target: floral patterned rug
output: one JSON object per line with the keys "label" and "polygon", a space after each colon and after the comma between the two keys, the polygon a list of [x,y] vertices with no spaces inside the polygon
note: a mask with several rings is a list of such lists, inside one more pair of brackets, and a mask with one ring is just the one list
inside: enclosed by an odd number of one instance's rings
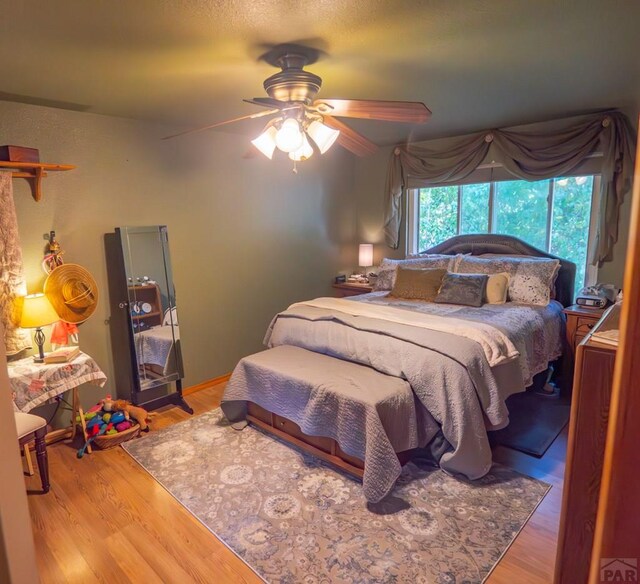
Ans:
{"label": "floral patterned rug", "polygon": [[407,464],[393,492],[379,504],[367,504],[358,481],[319,460],[252,427],[237,431],[230,427],[218,409],[124,444],[123,448],[197,518],[266,581],[272,584],[392,583],[396,584],[482,583],[550,488],[547,484],[496,464],[484,478],[474,482],[460,481],[429,465]]}

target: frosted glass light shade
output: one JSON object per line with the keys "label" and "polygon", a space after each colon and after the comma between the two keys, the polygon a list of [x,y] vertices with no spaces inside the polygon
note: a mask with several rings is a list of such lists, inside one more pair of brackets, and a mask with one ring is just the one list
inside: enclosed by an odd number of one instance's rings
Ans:
{"label": "frosted glass light shade", "polygon": [[373,244],[359,244],[359,267],[368,267],[373,266]]}
{"label": "frosted glass light shade", "polygon": [[276,143],[275,139],[277,132],[274,126],[270,126],[270,127],[253,140],[251,141],[254,146],[269,159],[272,159],[274,151],[276,147]]}
{"label": "frosted glass light shade", "polygon": [[322,123],[316,120],[314,120],[308,127],[307,132],[316,144],[322,155],[331,147],[338,137],[341,131],[329,127]]}
{"label": "frosted glass light shade", "polygon": [[42,293],[26,295],[23,299],[23,308],[19,326],[23,328],[36,328],[48,325],[58,321],[60,318],[54,309],[47,297]]}
{"label": "frosted glass light shade", "polygon": [[289,159],[296,161],[302,161],[306,160],[312,156],[314,151],[307,138],[306,135],[303,135],[303,143],[301,147],[294,151],[289,153]]}
{"label": "frosted glass light shade", "polygon": [[282,151],[287,153],[295,151],[303,145],[303,135],[299,123],[294,118],[288,118],[283,122],[281,127],[277,132],[275,136],[275,142],[277,147]]}

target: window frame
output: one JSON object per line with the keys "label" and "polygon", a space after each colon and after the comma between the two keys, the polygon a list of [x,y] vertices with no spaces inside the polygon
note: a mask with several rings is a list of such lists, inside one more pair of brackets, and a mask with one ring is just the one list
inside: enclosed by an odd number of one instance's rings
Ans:
{"label": "window frame", "polygon": [[[419,193],[422,188],[432,188],[445,186],[458,187],[458,197],[456,235],[460,234],[462,215],[462,189],[467,184],[489,184],[488,225],[488,234],[495,234],[494,227],[496,223],[496,209],[495,205],[496,183],[505,181],[485,181],[475,183],[463,183],[437,184],[406,189],[406,239],[405,251],[407,256],[419,253],[417,247],[419,231]],[[598,172],[575,176],[593,176],[593,182],[587,246],[587,258],[591,257],[595,246],[601,197],[601,176]],[[555,198],[555,179],[549,179],[549,192],[547,198],[546,248],[547,254],[550,246],[553,223],[553,205]],[[589,286],[597,283],[598,267],[593,265],[587,260],[585,271],[585,281],[582,285]],[[578,289],[582,286],[577,282]],[[515,176],[513,180],[519,180]]]}

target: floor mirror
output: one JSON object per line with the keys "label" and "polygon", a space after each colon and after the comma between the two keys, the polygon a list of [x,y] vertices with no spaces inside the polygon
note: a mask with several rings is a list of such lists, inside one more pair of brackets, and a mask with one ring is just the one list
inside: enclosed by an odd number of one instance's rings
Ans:
{"label": "floor mirror", "polygon": [[163,225],[137,227],[117,227],[114,233],[105,236],[111,305],[110,326],[119,397],[124,393],[133,403],[152,409],[171,403],[175,404],[192,413],[182,396],[182,381],[184,374],[180,338],[180,330],[175,288],[173,280],[167,227]]}

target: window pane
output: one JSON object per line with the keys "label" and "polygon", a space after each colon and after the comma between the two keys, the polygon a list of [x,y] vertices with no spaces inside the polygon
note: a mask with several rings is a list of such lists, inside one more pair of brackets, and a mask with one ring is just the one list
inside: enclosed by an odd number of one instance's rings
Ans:
{"label": "window pane", "polygon": [[458,187],[452,186],[419,189],[419,218],[418,241],[418,252],[427,249],[457,234],[457,221]]}
{"label": "window pane", "polygon": [[584,285],[588,243],[593,184],[593,176],[586,177],[564,178],[555,180],[550,252],[575,263],[577,268],[576,277],[576,291]]}
{"label": "window pane", "polygon": [[515,236],[540,249],[546,250],[547,201],[549,190],[549,180],[533,182],[519,180],[513,181],[497,182],[495,194],[495,219],[494,232]]}
{"label": "window pane", "polygon": [[489,225],[489,201],[490,183],[482,183],[480,184],[466,185],[462,186],[462,204],[460,226],[460,234],[466,234],[487,233]]}

